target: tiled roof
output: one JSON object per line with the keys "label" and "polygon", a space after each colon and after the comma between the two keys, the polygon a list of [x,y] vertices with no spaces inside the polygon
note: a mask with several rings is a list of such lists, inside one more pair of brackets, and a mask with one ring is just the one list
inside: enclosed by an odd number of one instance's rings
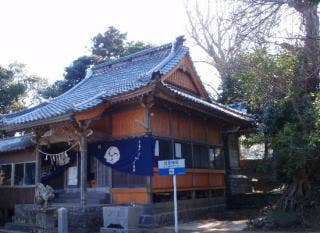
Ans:
{"label": "tiled roof", "polygon": [[25,136],[7,138],[5,139],[0,139],[0,153],[10,152],[13,151],[17,151],[32,147],[34,144],[31,139],[32,137],[29,135],[23,135]]}
{"label": "tiled roof", "polygon": [[178,37],[175,43],[162,45],[158,47],[152,48],[123,57],[114,61],[105,62],[95,66],[87,73],[87,77],[74,87],[65,93],[59,96],[32,108],[15,113],[3,116],[0,120],[0,128],[4,129],[8,126],[15,126],[21,124],[25,124],[63,116],[65,119],[74,112],[81,111],[94,107],[103,102],[107,98],[128,92],[145,86],[151,82],[155,72],[165,75],[178,64],[188,51],[187,47],[183,46],[183,37]]}
{"label": "tiled roof", "polygon": [[187,93],[169,84],[163,83],[162,84],[162,85],[178,97],[183,98],[194,103],[199,104],[210,109],[221,113],[225,113],[225,114],[238,119],[249,122],[253,122],[254,120],[252,116],[227,106],[214,101],[209,102],[200,98]]}
{"label": "tiled roof", "polygon": [[[152,82],[155,74],[165,75],[175,68],[188,52],[188,48],[183,45],[183,37],[178,37],[174,43],[148,49],[118,59],[114,61],[105,62],[95,66],[88,70],[86,78],[71,89],[63,94],[39,105],[34,107],[0,117],[0,130],[28,128],[31,125],[39,125],[62,121],[69,120],[74,112],[84,111],[94,107],[109,99],[118,95],[127,93],[143,87]],[[166,86],[170,91],[177,95],[195,103],[205,106],[238,119],[248,121],[253,120],[248,116],[240,112],[217,103],[212,103],[169,86]]]}

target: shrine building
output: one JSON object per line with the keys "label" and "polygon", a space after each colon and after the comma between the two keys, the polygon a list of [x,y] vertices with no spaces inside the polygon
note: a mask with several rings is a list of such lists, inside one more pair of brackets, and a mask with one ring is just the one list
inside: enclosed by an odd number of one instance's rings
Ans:
{"label": "shrine building", "polygon": [[0,116],[0,130],[7,134],[18,133],[23,136],[11,137],[0,140],[0,209],[9,210],[4,214],[10,214],[17,204],[34,204],[35,184],[40,182],[53,188],[57,197],[52,201],[56,204],[69,203],[84,208],[89,205],[138,205],[147,206],[155,217],[154,222],[159,225],[166,223],[156,217],[164,212],[171,212],[172,195],[173,189],[171,176],[159,176],[157,165],[159,160],[178,159],[185,159],[186,174],[177,177],[178,198],[181,203],[181,215],[195,211],[201,212],[220,210],[225,207],[226,173],[233,156],[238,154],[238,136],[252,127],[252,118],[246,114],[216,102],[210,98],[194,67],[187,47],[183,45],[184,38],[178,37],[175,42],[144,50],[121,58],[96,65],[87,71],[87,76],[74,87],[58,97],[46,101],[36,106],[14,113]]}

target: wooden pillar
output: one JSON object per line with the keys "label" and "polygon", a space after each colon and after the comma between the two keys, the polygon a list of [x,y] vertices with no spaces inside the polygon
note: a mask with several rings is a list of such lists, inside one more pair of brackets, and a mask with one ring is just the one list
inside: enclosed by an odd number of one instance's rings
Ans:
{"label": "wooden pillar", "polygon": [[[193,136],[192,138],[193,132],[193,127],[192,123],[193,124],[192,116],[189,112],[188,116],[189,122],[189,139],[191,142],[190,147],[191,145],[191,167],[194,168],[194,155],[193,140]],[[195,174],[196,173],[192,172],[192,188],[196,187],[195,186]],[[192,199],[195,199],[196,197],[196,192],[197,191],[193,190],[191,192]]]}
{"label": "wooden pillar", "polygon": [[86,196],[87,178],[87,139],[85,133],[82,132],[80,135],[80,150],[81,160],[80,164],[81,168],[80,172],[80,201],[81,207],[84,207],[86,204]]}
{"label": "wooden pillar", "polygon": [[152,179],[151,181],[152,177],[151,176],[147,176],[146,180],[147,186],[148,199],[147,202],[149,203],[153,203],[153,194],[152,183]]}
{"label": "wooden pillar", "polygon": [[39,146],[37,141],[36,143],[37,143],[35,147],[36,166],[35,183],[36,184],[41,182],[41,153],[40,155],[38,148],[39,150]]}

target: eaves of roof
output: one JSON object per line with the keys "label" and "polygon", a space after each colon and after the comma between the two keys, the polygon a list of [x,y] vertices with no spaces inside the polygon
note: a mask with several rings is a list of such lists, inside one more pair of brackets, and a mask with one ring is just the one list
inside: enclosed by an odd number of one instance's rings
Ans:
{"label": "eaves of roof", "polygon": [[2,139],[0,139],[0,154],[2,153],[6,153],[11,152],[18,151],[30,148],[34,146],[34,144],[32,141],[32,135],[23,135],[25,136],[13,137]]}
{"label": "eaves of roof", "polygon": [[251,115],[247,114],[214,101],[209,102],[201,98],[185,92],[169,84],[162,82],[161,81],[161,85],[159,87],[175,96],[178,99],[182,99],[187,102],[186,104],[190,103],[198,106],[215,112],[221,116],[227,116],[227,117],[244,123],[248,125],[253,125],[255,121],[254,117]]}

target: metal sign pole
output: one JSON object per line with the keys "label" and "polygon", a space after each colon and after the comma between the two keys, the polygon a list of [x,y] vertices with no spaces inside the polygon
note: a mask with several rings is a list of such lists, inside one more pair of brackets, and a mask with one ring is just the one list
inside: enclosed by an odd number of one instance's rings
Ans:
{"label": "metal sign pole", "polygon": [[177,204],[177,194],[176,179],[176,175],[173,175],[173,179],[174,193],[174,212],[175,228],[175,233],[178,233],[178,219]]}
{"label": "metal sign pole", "polygon": [[158,163],[159,173],[157,173],[161,176],[164,176],[173,175],[173,179],[174,197],[174,209],[175,233],[178,233],[178,215],[177,196],[177,192],[176,175],[185,175],[185,159],[176,159],[174,160],[159,160]]}

